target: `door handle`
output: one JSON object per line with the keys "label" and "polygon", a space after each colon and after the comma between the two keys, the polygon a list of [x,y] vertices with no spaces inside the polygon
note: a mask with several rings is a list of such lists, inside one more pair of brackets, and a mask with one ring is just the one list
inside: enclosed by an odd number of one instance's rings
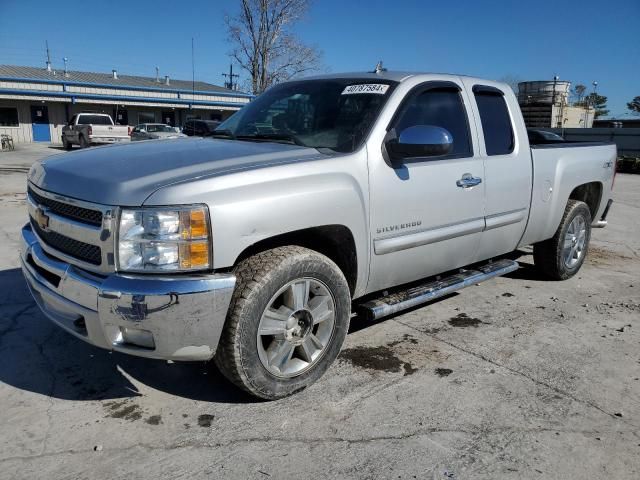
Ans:
{"label": "door handle", "polygon": [[482,182],[482,179],[478,177],[474,177],[471,173],[466,173],[462,175],[462,178],[456,181],[456,186],[463,188],[471,188],[478,185]]}

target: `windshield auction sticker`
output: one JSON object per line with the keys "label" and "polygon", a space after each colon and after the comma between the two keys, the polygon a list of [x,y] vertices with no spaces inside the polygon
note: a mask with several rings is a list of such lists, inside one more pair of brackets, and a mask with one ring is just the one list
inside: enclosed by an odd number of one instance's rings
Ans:
{"label": "windshield auction sticker", "polygon": [[352,85],[348,86],[342,91],[341,95],[360,94],[379,94],[384,95],[389,88],[389,84],[360,84],[356,85]]}

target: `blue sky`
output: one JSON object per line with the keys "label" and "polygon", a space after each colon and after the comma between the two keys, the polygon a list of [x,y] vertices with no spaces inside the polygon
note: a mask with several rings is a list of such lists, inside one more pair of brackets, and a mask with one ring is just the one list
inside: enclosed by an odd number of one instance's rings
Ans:
{"label": "blue sky", "polygon": [[[608,2],[589,0],[541,0],[537,2],[491,0],[421,1],[397,0],[393,2],[376,0],[359,1],[315,0],[308,14],[296,28],[303,41],[318,46],[324,53],[323,61],[330,72],[370,70],[380,58],[389,69],[460,73],[496,79],[509,75],[524,80],[551,79],[555,73],[562,79],[589,85],[596,79],[599,93],[608,96],[611,113],[617,115],[627,113],[626,102],[640,94],[640,38],[638,30],[640,0],[612,0]],[[101,2],[70,3],[46,0],[0,0],[0,64],[45,65],[45,42],[48,38],[54,66],[61,67],[63,56],[68,57],[70,69],[108,71],[115,67],[123,74],[155,75],[155,65],[173,78],[191,79],[191,37],[195,38],[196,79],[219,84],[223,81],[221,73],[228,70],[230,45],[226,41],[224,14],[236,12],[238,0],[143,1],[137,0]]]}

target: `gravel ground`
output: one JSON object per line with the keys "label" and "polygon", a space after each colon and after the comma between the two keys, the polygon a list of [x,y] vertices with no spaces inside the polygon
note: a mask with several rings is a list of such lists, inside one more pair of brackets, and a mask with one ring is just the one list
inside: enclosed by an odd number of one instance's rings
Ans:
{"label": "gravel ground", "polygon": [[294,397],[274,402],[258,402],[232,388],[213,367],[203,364],[171,364],[109,353],[87,345],[51,325],[32,302],[17,264],[18,230],[24,222],[25,168],[40,157],[60,150],[35,145],[0,155],[0,349],[0,478],[125,478],[332,478],[457,479],[640,478],[640,176],[618,175],[608,228],[594,231],[588,258],[579,275],[566,282],[545,282],[532,268],[530,250],[518,251],[521,270],[373,325],[355,318],[341,357],[320,382]]}

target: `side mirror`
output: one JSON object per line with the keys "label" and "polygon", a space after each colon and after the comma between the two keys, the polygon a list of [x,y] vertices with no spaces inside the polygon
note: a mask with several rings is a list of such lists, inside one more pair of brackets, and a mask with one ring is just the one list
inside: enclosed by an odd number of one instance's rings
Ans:
{"label": "side mirror", "polygon": [[393,159],[438,156],[449,154],[453,146],[453,136],[445,129],[437,126],[429,125],[416,125],[407,128],[400,133],[398,137],[389,139],[386,143],[387,150]]}

